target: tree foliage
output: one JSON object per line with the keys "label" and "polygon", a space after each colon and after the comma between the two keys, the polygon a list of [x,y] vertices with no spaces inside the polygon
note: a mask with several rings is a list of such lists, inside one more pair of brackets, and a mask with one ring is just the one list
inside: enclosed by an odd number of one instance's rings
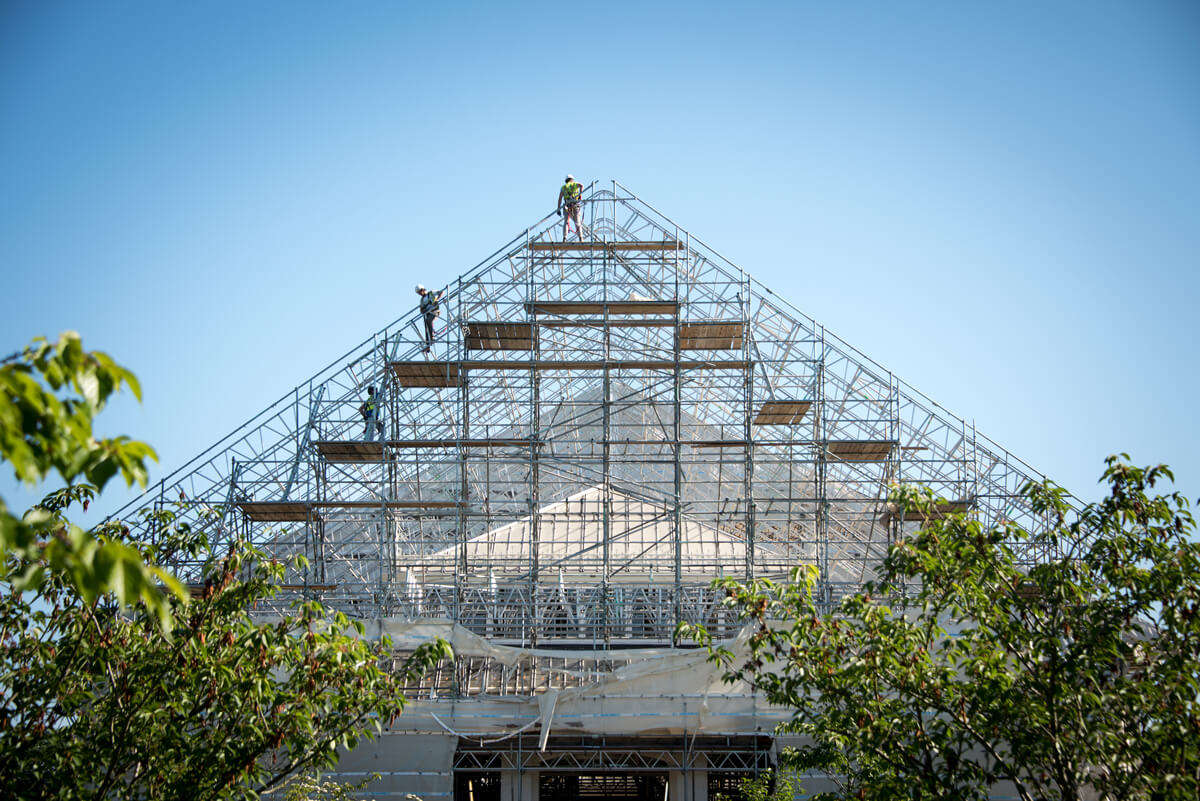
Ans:
{"label": "tree foliage", "polygon": [[738,788],[738,793],[731,796],[718,792],[711,801],[793,801],[800,796],[803,789],[799,776],[795,771],[785,768],[762,773],[742,780]]}
{"label": "tree foliage", "polygon": [[40,338],[0,363],[0,460],[10,464],[18,480],[33,487],[56,473],[66,486],[21,516],[14,515],[0,497],[0,558],[6,567],[3,580],[17,590],[39,588],[48,571],[64,575],[87,602],[109,592],[123,605],[141,602],[157,614],[164,628],[170,625],[163,589],[181,599],[186,592],[169,572],[145,563],[135,549],[120,540],[120,527],[102,527],[88,533],[58,513],[72,501],[85,505],[118,473],[128,485],[147,483],[147,461],[157,458],[151,446],[124,436],[96,439],[93,428],[95,417],[104,409],[112,395],[125,386],[140,400],[141,390],[135,375],[100,351],[85,351],[78,333],[66,332],[53,344]]}
{"label": "tree foliage", "polygon": [[283,792],[283,801],[353,801],[362,797],[358,794],[371,783],[379,778],[379,773],[374,773],[355,783],[331,781],[323,778],[318,771],[307,771],[296,776],[289,781]]}
{"label": "tree foliage", "polygon": [[[1035,533],[1008,522],[988,529],[966,514],[944,515],[929,493],[903,486],[891,498],[896,509],[920,510],[927,523],[891,548],[875,580],[828,611],[814,600],[815,570],[799,566],[787,582],[724,580],[728,603],[752,624],[745,654],[714,645],[703,629],[688,628],[727,668],[726,679],[749,681],[771,701],[793,712],[784,729],[802,737],[789,762],[797,769],[821,769],[839,777],[838,790],[825,798],[980,798],[1004,790],[1025,799],[1196,799],[1200,791],[1200,551],[1187,501],[1177,493],[1151,494],[1156,484],[1174,478],[1166,466],[1134,467],[1123,457],[1110,457],[1103,475],[1110,494],[1075,513],[1064,491],[1048,482],[1026,486],[1024,493],[1048,527]],[[1018,554],[1037,553],[1037,564],[1025,564]]]}
{"label": "tree foliage", "polygon": [[[76,335],[67,334],[54,346],[36,343],[4,364],[0,414],[4,456],[21,479],[34,484],[56,471],[66,484],[18,519],[5,509],[0,593],[0,797],[19,799],[202,799],[251,798],[284,785],[290,777],[336,764],[337,753],[374,734],[403,709],[402,686],[451,652],[444,642],[431,643],[397,664],[389,640],[367,641],[362,626],[309,600],[282,614],[264,615],[288,566],[242,542],[211,543],[207,521],[193,528],[171,509],[150,513],[142,529],[156,532],[153,541],[141,541],[119,520],[85,530],[68,520],[71,509],[92,502],[101,487],[119,472],[130,482],[144,483],[149,447],[124,438],[95,440],[91,431],[94,416],[121,383],[137,391],[136,379],[105,356],[83,352]],[[163,566],[182,556],[204,565],[189,594]]]}

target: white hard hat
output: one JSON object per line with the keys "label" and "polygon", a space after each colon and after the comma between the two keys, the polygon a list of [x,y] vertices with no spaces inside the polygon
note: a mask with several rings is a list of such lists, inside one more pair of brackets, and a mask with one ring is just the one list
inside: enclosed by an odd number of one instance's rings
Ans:
{"label": "white hard hat", "polygon": [[569,181],[574,180],[574,176],[568,173],[565,179],[567,181]]}
{"label": "white hard hat", "polygon": [[423,285],[419,284],[417,284],[415,290],[418,294],[419,293],[426,291],[426,289]]}

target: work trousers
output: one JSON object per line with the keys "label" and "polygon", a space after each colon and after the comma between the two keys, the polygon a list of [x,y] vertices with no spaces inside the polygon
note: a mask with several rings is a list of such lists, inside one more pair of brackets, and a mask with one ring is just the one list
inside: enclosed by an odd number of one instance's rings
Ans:
{"label": "work trousers", "polygon": [[364,440],[371,441],[375,438],[371,435],[373,427],[377,433],[379,439],[383,439],[384,429],[383,423],[378,418],[379,412],[378,407],[373,412],[364,416],[364,422],[365,426],[363,436]]}
{"label": "work trousers", "polygon": [[427,346],[431,346],[434,339],[434,322],[437,316],[436,314],[425,314],[424,319],[426,338],[426,342]]}

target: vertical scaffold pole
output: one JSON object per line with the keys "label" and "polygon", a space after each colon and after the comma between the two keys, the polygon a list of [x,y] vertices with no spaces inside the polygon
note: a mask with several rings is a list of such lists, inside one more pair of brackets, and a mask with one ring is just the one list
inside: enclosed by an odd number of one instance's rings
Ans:
{"label": "vertical scaffold pole", "polygon": [[[376,608],[382,617],[388,614],[389,598],[391,586],[390,577],[384,563],[384,555],[387,550],[389,520],[388,501],[390,497],[390,485],[387,467],[387,453],[386,444],[381,441],[380,462],[376,467],[379,471],[378,493],[380,500],[377,534],[376,554],[378,575]],[[388,348],[387,333],[385,329],[379,344],[373,351],[379,358],[371,373],[373,381],[375,376],[381,376],[386,368]],[[367,422],[370,427],[369,436],[372,441],[380,437],[377,426],[381,415],[381,406],[379,394],[383,389],[381,385],[375,399],[376,406]]]}
{"label": "vertical scaffold pole", "polygon": [[676,227],[674,233],[674,316],[672,349],[673,363],[673,428],[672,432],[673,480],[674,578],[674,617],[671,641],[677,641],[675,631],[683,618],[682,597],[682,548],[683,544],[681,498],[682,481],[680,436],[681,432],[681,406],[680,327],[682,314],[679,281],[679,254],[680,230]]}
{"label": "vertical scaffold pole", "polygon": [[[399,599],[397,589],[399,585],[397,572],[398,568],[397,549],[398,531],[400,523],[396,516],[389,514],[386,532],[387,540],[387,546],[381,558],[386,557],[387,561],[388,592],[387,599],[387,607],[384,611],[384,615],[390,615],[399,604]],[[392,450],[388,449],[385,442],[383,453],[386,468],[386,479],[388,487],[388,498],[396,499],[398,492],[397,470],[395,454]]]}
{"label": "vertical scaffold pole", "polygon": [[530,519],[530,564],[528,588],[530,647],[536,646],[540,620],[537,601],[540,538],[539,523],[539,488],[540,430],[539,375],[536,364],[540,359],[540,331],[538,323],[536,284],[534,279],[535,263],[530,247],[529,232],[527,228],[525,254],[528,267],[528,287],[527,294],[533,347],[529,373],[530,387],[529,497],[528,504]]}
{"label": "vertical scaffold pole", "polygon": [[608,279],[610,252],[606,247],[602,260],[603,333],[602,347],[603,351],[602,398],[602,536],[602,566],[603,572],[601,592],[603,639],[606,650],[610,643],[610,598],[611,552],[610,548],[612,493],[610,467],[611,415],[611,333],[609,309],[609,294]]}
{"label": "vertical scaffold pole", "polygon": [[[889,484],[893,477],[898,481],[902,465],[898,434],[898,406],[894,406],[895,389],[893,376],[889,371],[888,376],[888,392],[886,402],[886,416],[884,420],[884,441],[896,443],[891,446],[883,463],[882,484],[881,491],[883,498],[887,497]],[[891,526],[884,531],[887,537],[885,548],[889,549],[896,540]]]}
{"label": "vertical scaffold pole", "polygon": [[[307,518],[309,527],[314,531],[315,549],[316,558],[314,561],[317,568],[318,582],[325,583],[327,573],[326,568],[326,558],[324,520],[324,516],[316,511],[310,503]],[[326,495],[328,479],[327,471],[328,467],[325,460],[321,460],[316,485],[316,496],[319,501],[324,500]]]}
{"label": "vertical scaffold pole", "polygon": [[815,525],[818,577],[822,600],[826,600],[825,593],[829,576],[829,528],[828,524],[829,504],[827,494],[827,467],[828,433],[826,419],[825,376],[826,352],[825,329],[821,326],[819,341],[819,356],[815,372],[814,415],[814,464],[816,511]]}
{"label": "vertical scaffold pole", "polygon": [[754,494],[754,452],[752,437],[751,419],[754,401],[754,365],[751,352],[751,335],[750,324],[752,303],[750,277],[743,272],[741,276],[742,281],[739,294],[739,301],[744,292],[744,301],[738,302],[743,334],[742,351],[745,362],[743,377],[743,417],[742,436],[744,441],[743,486],[743,496],[746,502],[745,536],[746,577],[747,583],[754,579],[756,523],[757,510]]}
{"label": "vertical scaffold pole", "polygon": [[469,491],[466,450],[464,440],[469,439],[470,406],[468,374],[461,367],[463,361],[466,357],[466,339],[462,327],[466,321],[463,310],[463,296],[461,277],[457,282],[456,297],[458,304],[459,340],[457,347],[459,354],[459,388],[460,402],[459,425],[457,433],[456,451],[459,469],[459,502],[457,517],[457,526],[460,551],[459,561],[464,584],[469,581],[467,518],[468,495]]}
{"label": "vertical scaffold pole", "polygon": [[[234,503],[237,498],[237,488],[239,464],[236,458],[230,458],[230,482],[225,504],[218,522],[218,533],[224,535],[227,528],[233,530],[237,528],[237,518],[234,511]],[[237,537],[229,536],[227,541],[232,542]]]}
{"label": "vertical scaffold pole", "polygon": [[[973,508],[979,508],[978,494],[979,490],[979,463],[980,463],[976,433],[975,420],[971,421],[971,456],[969,482],[969,493],[968,500]],[[992,520],[990,513],[988,519],[984,519],[984,524],[991,524],[998,521]]]}
{"label": "vertical scaffold pole", "polygon": [[[400,352],[402,337],[399,333],[396,338],[388,340],[384,355],[384,376],[379,390],[385,394],[386,402],[384,406],[388,411],[384,429],[382,450],[386,461],[389,488],[387,497],[395,499],[399,494],[399,453],[389,447],[389,441],[400,439],[399,429],[400,411],[399,401],[400,387],[394,371],[390,366],[393,357]],[[389,563],[388,573],[390,582],[389,603],[400,607],[397,589],[399,585],[398,576],[399,563],[398,546],[402,525],[399,517],[389,516],[387,556]]]}
{"label": "vertical scaffold pole", "polygon": [[968,437],[966,420],[960,418],[959,422],[960,426],[959,454],[957,475],[951,500],[963,501],[967,503],[968,510],[972,507],[969,493],[969,484],[971,472],[968,461],[968,457],[973,458],[972,444]]}

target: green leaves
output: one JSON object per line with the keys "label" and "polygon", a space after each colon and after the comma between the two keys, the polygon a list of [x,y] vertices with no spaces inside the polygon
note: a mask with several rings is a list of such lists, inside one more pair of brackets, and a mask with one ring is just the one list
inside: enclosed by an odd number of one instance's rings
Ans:
{"label": "green leaves", "polygon": [[[132,606],[122,613],[102,595],[92,605],[48,581],[38,602],[0,596],[0,680],[14,690],[0,699],[0,745],[7,757],[0,764],[0,795],[33,798],[243,799],[279,788],[292,776],[332,767],[340,752],[372,736],[404,708],[403,687],[452,652],[444,641],[428,644],[397,663],[390,641],[364,641],[361,624],[309,600],[270,620],[252,615],[275,597],[284,566],[241,542],[222,553],[212,553],[202,535],[173,524],[160,535],[177,552],[212,556],[189,604],[169,596],[175,630],[168,640],[146,606]],[[135,554],[148,551],[146,543],[120,542]],[[333,797],[309,782],[312,797]],[[108,563],[95,566],[99,575],[109,569]],[[40,606],[54,611],[37,615]]]}
{"label": "green leaves", "polygon": [[372,782],[380,779],[380,774],[374,772],[355,784],[322,780],[319,771],[312,771],[298,775],[288,785],[283,797],[285,801],[350,801],[359,797],[359,793]]}
{"label": "green leaves", "polygon": [[31,484],[44,480],[53,471],[69,484],[80,478],[100,488],[119,472],[128,484],[146,483],[146,461],[157,458],[150,446],[121,437],[98,440],[93,437],[93,420],[115,392],[125,385],[140,400],[142,391],[135,376],[102,352],[85,352],[78,334],[66,331],[54,345],[39,338],[0,366],[0,458],[10,463],[18,480]]}
{"label": "green leaves", "polygon": [[93,421],[112,395],[125,385],[140,400],[142,390],[135,376],[103,353],[85,351],[77,333],[65,332],[54,345],[40,338],[0,365],[0,461],[9,462],[18,480],[35,485],[56,472],[68,485],[48,495],[38,507],[17,518],[0,499],[0,575],[17,593],[38,589],[50,574],[66,578],[87,604],[109,594],[121,604],[145,603],[167,632],[172,627],[164,590],[179,599],[187,598],[183,586],[166,571],[146,564],[140,554],[126,545],[79,528],[62,516],[74,502],[86,506],[113,476],[120,474],[128,484],[147,484],[147,461],[157,457],[148,445],[123,436],[99,440],[93,437]]}
{"label": "green leaves", "polygon": [[[773,702],[794,711],[786,729],[809,738],[788,763],[799,769],[821,769],[842,776],[840,789],[826,798],[985,797],[1003,784],[1023,798],[1195,798],[1200,787],[1200,549],[1186,500],[1177,494],[1151,495],[1149,489],[1173,477],[1165,466],[1139,468],[1113,456],[1106,464],[1110,495],[1075,514],[1064,491],[1048,482],[1024,488],[1032,509],[1054,525],[1034,534],[1008,522],[988,529],[966,514],[947,514],[927,490],[900,486],[890,499],[893,508],[919,512],[928,520],[923,528],[894,545],[874,581],[827,612],[814,599],[813,569],[796,570],[787,584],[718,582],[752,631],[743,650],[715,647],[701,630],[687,631],[727,667],[727,681],[749,681]],[[1038,548],[1043,555],[1039,564],[1027,567],[1017,555]]]}
{"label": "green leaves", "polygon": [[[361,624],[309,600],[267,623],[251,614],[274,602],[286,566],[237,541],[214,553],[201,512],[195,529],[169,509],[149,512],[143,529],[155,531],[154,542],[137,541],[121,521],[109,521],[86,531],[67,518],[73,506],[85,508],[115,476],[144,486],[153,449],[126,437],[96,440],[92,428],[95,417],[122,385],[141,398],[136,378],[104,354],[84,351],[78,335],[67,333],[52,345],[40,339],[0,365],[0,459],[11,465],[18,479],[34,485],[57,474],[67,485],[50,492],[36,507],[17,517],[0,499],[0,774],[0,798],[244,799],[279,788],[290,777],[333,765],[339,749],[352,747],[403,710],[402,686],[451,653],[446,643],[433,642],[397,664],[389,642],[365,642]],[[184,560],[204,565],[195,597],[161,565]]]}

